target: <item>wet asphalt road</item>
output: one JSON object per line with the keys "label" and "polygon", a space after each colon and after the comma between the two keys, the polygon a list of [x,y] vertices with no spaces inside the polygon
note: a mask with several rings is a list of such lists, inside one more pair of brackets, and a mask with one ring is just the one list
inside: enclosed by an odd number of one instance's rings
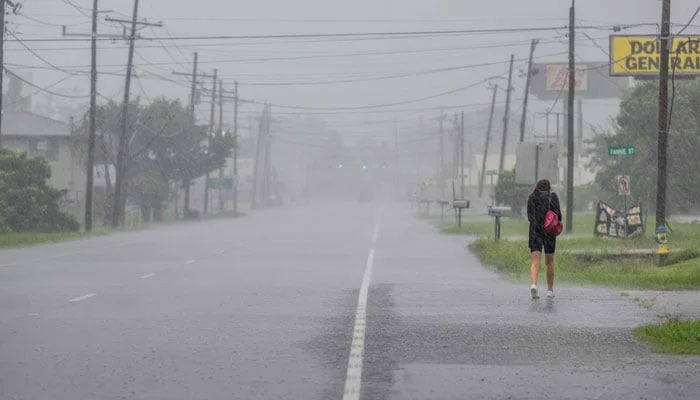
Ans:
{"label": "wet asphalt road", "polygon": [[369,290],[360,398],[366,399],[700,399],[700,358],[657,355],[631,335],[631,327],[656,320],[654,314],[615,292],[599,289],[559,287],[555,301],[530,301],[527,283],[512,284],[483,269],[465,249],[465,237],[440,236],[426,223],[415,219],[403,206],[348,203],[266,211],[236,220],[218,220],[169,226],[82,241],[0,252],[0,399],[343,399],[360,288],[371,250],[375,250]]}

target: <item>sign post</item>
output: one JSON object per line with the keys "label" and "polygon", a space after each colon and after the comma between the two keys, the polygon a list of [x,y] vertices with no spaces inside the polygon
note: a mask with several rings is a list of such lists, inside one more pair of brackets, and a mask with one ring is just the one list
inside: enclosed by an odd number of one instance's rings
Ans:
{"label": "sign post", "polygon": [[631,192],[630,183],[630,177],[627,175],[620,175],[616,178],[619,195],[623,196],[624,219],[625,237],[628,233],[628,214],[627,199]]}

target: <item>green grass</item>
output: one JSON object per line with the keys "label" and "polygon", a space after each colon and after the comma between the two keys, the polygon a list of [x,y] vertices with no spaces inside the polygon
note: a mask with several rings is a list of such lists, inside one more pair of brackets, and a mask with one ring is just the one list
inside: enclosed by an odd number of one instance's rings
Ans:
{"label": "green grass", "polygon": [[18,233],[0,234],[0,248],[16,248],[33,246],[43,244],[61,242],[86,238],[98,234],[98,233],[89,234],[84,232],[70,232],[68,233]]}
{"label": "green grass", "polygon": [[[671,290],[687,290],[700,289],[700,253],[693,250],[672,253],[664,267],[658,267],[654,256],[624,255],[615,252],[620,249],[612,244],[618,244],[610,240],[591,238],[562,238],[557,241],[557,254],[555,259],[556,281],[579,285],[592,285],[628,289]],[[529,275],[530,257],[526,239],[516,241],[512,240],[502,240],[498,242],[483,238],[472,243],[470,247],[485,265],[496,270],[513,279],[524,279]],[[591,247],[598,244],[597,252],[579,254],[571,251]],[[641,246],[643,239],[638,239],[641,243],[635,243]],[[696,237],[696,242],[700,241],[700,237]]]}
{"label": "green grass", "polygon": [[[625,289],[684,290],[700,289],[700,249],[696,246],[700,241],[700,224],[685,224],[672,221],[673,232],[669,232],[669,242],[672,252],[665,262],[665,267],[657,267],[657,258],[653,255],[656,245],[653,239],[653,218],[647,220],[647,235],[627,240],[597,237],[593,236],[594,213],[576,213],[572,235],[561,235],[557,241],[556,271],[557,281],[571,284],[605,286]],[[502,220],[501,231],[502,241],[494,242],[494,219],[481,216],[466,216],[460,228],[453,219],[442,222],[438,219],[431,220],[443,234],[460,234],[476,236],[477,240],[469,246],[486,266],[494,269],[513,279],[520,280],[529,276],[530,253],[527,247],[528,222],[521,218],[507,218]]]}
{"label": "green grass", "polygon": [[637,328],[634,332],[639,338],[652,344],[656,351],[664,353],[677,354],[685,354],[700,355],[700,320],[692,321],[679,321],[673,320],[663,324],[649,325]]}

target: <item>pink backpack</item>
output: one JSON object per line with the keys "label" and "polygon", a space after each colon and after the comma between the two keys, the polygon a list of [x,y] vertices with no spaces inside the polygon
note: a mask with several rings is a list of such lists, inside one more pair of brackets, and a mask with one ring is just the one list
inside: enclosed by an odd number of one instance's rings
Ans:
{"label": "pink backpack", "polygon": [[549,209],[545,215],[544,226],[545,230],[551,235],[556,236],[560,235],[562,233],[563,227],[561,222],[558,216],[555,212],[551,210],[551,192],[549,198]]}

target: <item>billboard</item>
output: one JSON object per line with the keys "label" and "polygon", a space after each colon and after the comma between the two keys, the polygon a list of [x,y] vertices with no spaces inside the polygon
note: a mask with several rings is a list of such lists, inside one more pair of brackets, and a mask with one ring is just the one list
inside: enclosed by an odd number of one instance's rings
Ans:
{"label": "billboard", "polygon": [[[588,99],[595,99],[618,98],[630,87],[628,77],[610,77],[608,71],[610,67],[610,62],[581,62],[577,64],[576,81],[576,95]],[[544,101],[553,100],[560,98],[565,98],[565,94],[568,90],[568,64],[560,62],[543,64],[533,63],[531,87],[531,94]]]}
{"label": "billboard", "polygon": [[[569,74],[568,72],[569,68],[568,64],[550,64],[545,66],[545,80],[546,90],[551,91],[555,91],[568,90],[569,84]],[[578,92],[584,91],[588,89],[588,70],[586,66],[579,66],[576,68],[575,81],[575,91]]]}
{"label": "billboard", "polygon": [[[650,77],[659,75],[660,54],[660,42],[657,36],[651,35],[637,35],[633,36],[623,35],[611,35],[610,40],[610,76]],[[674,71],[677,76],[693,76],[700,75],[700,36],[679,36],[672,39],[672,44],[669,62],[670,71]]]}

